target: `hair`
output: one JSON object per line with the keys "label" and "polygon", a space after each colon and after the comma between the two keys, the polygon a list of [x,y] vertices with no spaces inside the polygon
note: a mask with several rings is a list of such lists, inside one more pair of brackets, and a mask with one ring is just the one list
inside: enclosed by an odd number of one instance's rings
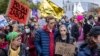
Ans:
{"label": "hair", "polygon": [[6,34],[4,33],[0,33],[0,37],[1,39],[6,38]]}
{"label": "hair", "polygon": [[92,28],[88,34],[88,43],[91,48],[97,48],[97,46],[95,42],[94,43],[93,38],[96,39],[98,38],[99,33],[98,32],[99,30],[95,28],[99,26],[94,26],[96,27]]}
{"label": "hair", "polygon": [[46,21],[48,24],[50,20],[55,19],[56,22],[56,19],[52,16],[48,16],[46,17]]}
{"label": "hair", "polygon": [[39,25],[39,23],[37,22],[35,22],[34,25]]}
{"label": "hair", "polygon": [[66,25],[62,24],[59,26],[59,31],[60,33],[60,29],[63,27],[65,27],[67,31],[67,35],[69,32],[68,31],[68,27],[67,29]]}
{"label": "hair", "polygon": [[70,40],[69,33],[67,27],[63,24],[62,23],[59,27],[58,33],[56,37],[57,37],[56,40],[57,41],[61,40],[60,28],[65,27],[67,30],[67,34],[66,32],[67,38],[68,39],[66,39],[69,44]]}
{"label": "hair", "polygon": [[99,7],[97,8],[96,9],[96,13],[100,12],[100,7]]}
{"label": "hair", "polygon": [[97,49],[97,43],[93,40],[98,38],[98,35],[100,35],[100,26],[96,26],[92,27],[92,28],[87,35],[87,40],[85,42],[92,52],[94,49]]}
{"label": "hair", "polygon": [[[87,39],[87,42],[90,48],[93,49],[97,48],[97,46],[95,42],[93,40],[92,36],[88,36],[90,37]],[[96,40],[97,36],[93,36]]]}

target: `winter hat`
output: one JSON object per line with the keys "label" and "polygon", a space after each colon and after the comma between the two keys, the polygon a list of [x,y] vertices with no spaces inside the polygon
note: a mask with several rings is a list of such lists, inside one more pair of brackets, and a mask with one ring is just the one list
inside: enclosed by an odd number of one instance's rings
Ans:
{"label": "winter hat", "polygon": [[89,35],[90,36],[95,36],[100,35],[100,26],[95,26],[90,30]]}
{"label": "winter hat", "polygon": [[82,15],[77,15],[76,18],[78,22],[79,22],[84,19],[84,16]]}
{"label": "winter hat", "polygon": [[10,41],[14,39],[19,36],[19,33],[17,32],[12,32],[8,33],[8,35],[6,37],[7,40]]}

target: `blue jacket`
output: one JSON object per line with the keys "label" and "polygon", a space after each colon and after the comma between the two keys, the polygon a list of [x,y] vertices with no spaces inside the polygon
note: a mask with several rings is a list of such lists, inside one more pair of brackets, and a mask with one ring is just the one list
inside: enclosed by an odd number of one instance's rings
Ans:
{"label": "blue jacket", "polygon": [[[34,42],[38,52],[40,56],[49,56],[49,43],[50,41],[49,37],[49,33],[42,29],[41,29],[37,31],[35,35],[35,42]],[[56,31],[54,31],[54,35],[56,35]]]}
{"label": "blue jacket", "polygon": [[100,49],[92,48],[91,48],[87,46],[83,48],[80,48],[80,49],[77,56],[100,56]]}
{"label": "blue jacket", "polygon": [[87,47],[80,49],[78,52],[77,56],[91,56],[91,52],[89,48]]}
{"label": "blue jacket", "polygon": [[94,48],[91,47],[91,49],[87,43],[85,43],[81,45],[78,52],[77,56],[100,56],[100,49]]}

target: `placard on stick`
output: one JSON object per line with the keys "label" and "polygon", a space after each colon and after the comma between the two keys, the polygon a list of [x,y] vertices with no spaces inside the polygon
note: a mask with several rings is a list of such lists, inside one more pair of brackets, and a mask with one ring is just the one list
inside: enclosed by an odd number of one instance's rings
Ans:
{"label": "placard on stick", "polygon": [[28,20],[30,14],[30,10],[29,7],[23,4],[17,0],[10,0],[9,3],[8,8],[6,14],[8,16],[12,19],[24,24],[26,24]]}

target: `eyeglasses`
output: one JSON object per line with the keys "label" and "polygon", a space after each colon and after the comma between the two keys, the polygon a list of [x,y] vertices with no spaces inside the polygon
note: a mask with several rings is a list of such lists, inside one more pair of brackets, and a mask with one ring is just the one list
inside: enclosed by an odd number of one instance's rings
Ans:
{"label": "eyeglasses", "polygon": [[55,22],[51,22],[50,24],[55,24]]}
{"label": "eyeglasses", "polygon": [[40,26],[38,25],[33,25],[36,26]]}
{"label": "eyeglasses", "polygon": [[63,31],[67,31],[65,30],[59,30],[62,32]]}

